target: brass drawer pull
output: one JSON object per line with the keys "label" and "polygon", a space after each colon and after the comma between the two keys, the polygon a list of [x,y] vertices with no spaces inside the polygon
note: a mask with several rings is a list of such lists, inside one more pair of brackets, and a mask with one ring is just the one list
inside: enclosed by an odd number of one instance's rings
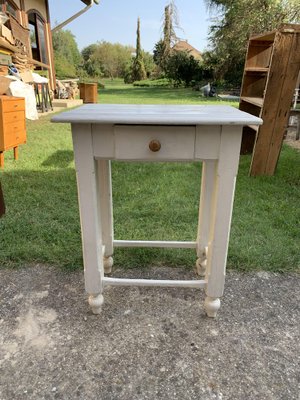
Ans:
{"label": "brass drawer pull", "polygon": [[151,140],[149,144],[149,149],[153,152],[158,152],[161,148],[161,143],[157,140]]}

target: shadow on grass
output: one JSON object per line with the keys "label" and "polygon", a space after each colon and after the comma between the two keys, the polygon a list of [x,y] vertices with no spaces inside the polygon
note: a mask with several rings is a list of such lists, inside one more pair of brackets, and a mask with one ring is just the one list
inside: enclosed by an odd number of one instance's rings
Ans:
{"label": "shadow on grass", "polygon": [[66,168],[70,167],[70,163],[72,162],[74,158],[74,154],[72,150],[57,150],[57,151],[50,155],[41,165],[44,167],[49,167]]}

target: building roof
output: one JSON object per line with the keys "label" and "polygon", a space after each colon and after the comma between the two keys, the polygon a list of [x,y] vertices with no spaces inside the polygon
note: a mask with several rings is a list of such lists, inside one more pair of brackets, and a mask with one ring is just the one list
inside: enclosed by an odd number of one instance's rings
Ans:
{"label": "building roof", "polygon": [[188,43],[187,40],[180,40],[173,46],[173,50],[178,51],[185,51],[189,53],[191,55],[197,60],[202,60],[202,56],[200,52],[201,51],[199,51]]}

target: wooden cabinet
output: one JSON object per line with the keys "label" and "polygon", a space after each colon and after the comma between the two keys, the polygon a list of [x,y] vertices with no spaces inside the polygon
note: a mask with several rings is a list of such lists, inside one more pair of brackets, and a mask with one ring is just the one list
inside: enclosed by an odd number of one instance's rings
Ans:
{"label": "wooden cabinet", "polygon": [[14,158],[17,159],[18,157],[18,145],[26,143],[25,109],[25,100],[26,99],[3,95],[0,98],[0,167],[4,167],[4,151],[11,149],[14,149]]}
{"label": "wooden cabinet", "polygon": [[263,119],[263,123],[260,127],[248,126],[244,128],[241,152],[245,154],[253,152],[250,175],[273,175],[278,161],[285,131],[288,124],[289,112],[300,67],[300,25],[285,24],[275,31],[251,37],[249,41],[245,65],[239,109],[245,111]]}
{"label": "wooden cabinet", "polygon": [[80,95],[80,99],[84,100],[83,101],[83,103],[97,103],[98,91],[97,87],[97,83],[80,83],[79,85]]}

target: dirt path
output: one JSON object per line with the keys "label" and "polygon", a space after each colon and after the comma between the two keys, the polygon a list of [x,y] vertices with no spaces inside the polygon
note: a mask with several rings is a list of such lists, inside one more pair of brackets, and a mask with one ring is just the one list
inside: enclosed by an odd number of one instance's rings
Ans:
{"label": "dirt path", "polygon": [[[38,265],[33,267],[0,271],[0,400],[7,400],[168,400],[294,400],[299,399],[299,307],[300,301],[299,274],[278,274],[263,272],[244,274],[228,272],[225,291],[218,317],[214,320],[206,317],[203,308],[204,292],[196,289],[144,288],[109,287],[105,289],[102,315],[93,315],[89,311],[83,284],[83,271],[66,272],[59,268]],[[182,269],[160,267],[140,270],[115,271],[115,275],[121,277],[168,279],[190,279],[194,277],[193,271]]]}

